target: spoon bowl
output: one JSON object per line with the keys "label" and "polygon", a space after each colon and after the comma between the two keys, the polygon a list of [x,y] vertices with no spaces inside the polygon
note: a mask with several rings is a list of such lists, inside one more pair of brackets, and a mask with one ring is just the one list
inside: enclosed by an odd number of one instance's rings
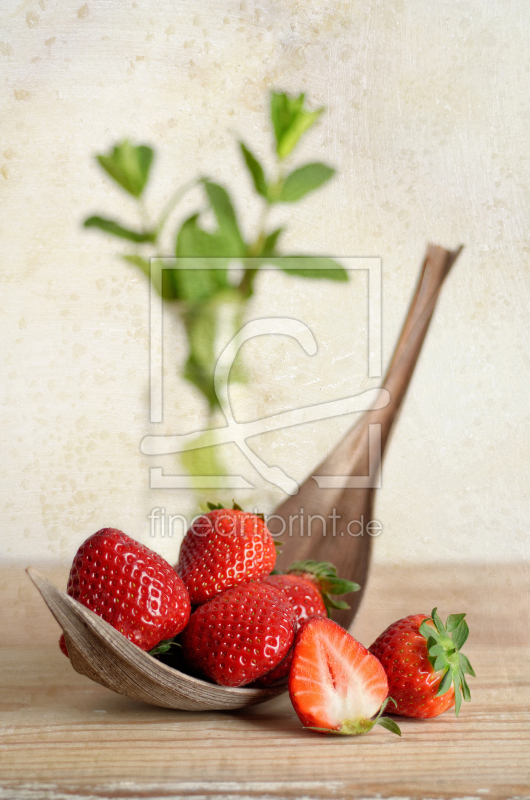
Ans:
{"label": "spoon bowl", "polygon": [[[341,577],[359,583],[362,589],[349,597],[350,609],[332,612],[332,616],[347,629],[352,623],[360,604],[367,579],[371,553],[372,536],[344,536],[337,532],[328,537],[325,530],[305,537],[300,521],[302,516],[319,515],[325,519],[332,514],[343,520],[371,520],[382,457],[393,425],[409,384],[443,283],[462,248],[452,251],[429,244],[416,290],[382,388],[388,395],[388,401],[375,403],[304,482],[296,494],[287,498],[273,513],[285,521],[289,532],[278,560],[279,568],[286,568],[292,561],[309,559],[330,561],[338,566]],[[264,702],[284,692],[285,684],[264,688],[235,688],[219,686],[186,674],[164,664],[140,649],[97,615],[56,587],[37,571],[29,568],[28,573],[64,633],[71,662],[75,670],[102,685],[132,699],[161,707],[185,710],[232,710]]]}
{"label": "spoon bowl", "polygon": [[285,691],[285,685],[273,688],[240,688],[224,687],[190,676],[164,664],[136,646],[103,619],[56,587],[36,570],[30,568],[26,571],[41,594],[49,609],[63,630],[71,663],[75,670],[107,688],[135,700],[162,707],[184,710],[222,710],[237,709],[266,701]]}

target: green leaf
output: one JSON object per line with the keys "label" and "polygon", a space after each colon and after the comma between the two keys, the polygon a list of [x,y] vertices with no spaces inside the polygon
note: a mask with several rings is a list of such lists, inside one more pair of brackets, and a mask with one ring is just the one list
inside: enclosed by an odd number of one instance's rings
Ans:
{"label": "green leaf", "polygon": [[432,619],[437,630],[442,636],[446,636],[446,631],[443,623],[441,619],[437,613],[437,608],[434,608],[431,614]]}
{"label": "green leaf", "polygon": [[181,647],[181,645],[172,639],[166,639],[168,640],[163,640],[156,645],[155,647],[148,651],[148,655],[155,656],[161,654],[166,653],[173,647]]}
{"label": "green leaf", "polygon": [[229,252],[226,254],[234,258],[240,258],[246,255],[246,247],[238,225],[236,214],[229,196],[226,190],[220,185],[203,179],[203,183],[211,206],[216,218],[221,236],[226,240]]}
{"label": "green leaf", "polygon": [[177,235],[176,246],[176,254],[178,258],[226,258],[228,264],[228,260],[231,256],[231,250],[230,243],[224,235],[218,230],[211,232],[207,231],[200,227],[199,222],[199,214],[197,213],[185,219]]}
{"label": "green leaf", "polygon": [[463,613],[461,614],[452,614],[447,618],[446,623],[446,628],[447,632],[451,633],[455,630],[467,614]]}
{"label": "green leaf", "polygon": [[351,581],[337,577],[332,577],[330,578],[322,578],[320,582],[323,590],[331,594],[338,595],[357,591],[360,589],[360,585]]}
{"label": "green leaf", "polygon": [[177,297],[194,305],[201,302],[205,302],[219,294],[226,285],[223,280],[226,276],[226,270],[207,269],[208,260],[183,259],[178,262],[179,267],[171,271]]}
{"label": "green leaf", "polygon": [[[437,671],[448,668],[448,662],[445,653],[443,654],[436,656],[432,665],[434,670]],[[432,651],[428,654],[432,656]]]}
{"label": "green leaf", "polygon": [[[243,257],[246,247],[241,237],[232,205],[228,195],[222,187],[208,181],[202,181],[218,223],[218,229],[212,233],[199,226],[199,214],[194,214],[184,221],[178,233],[176,243],[176,254],[179,261],[178,267],[173,274],[178,297],[193,303],[205,301],[218,295],[222,292],[234,292],[228,280],[228,265],[231,258]],[[187,369],[190,380],[198,385],[203,383],[200,369],[192,358]]]}
{"label": "green leaf", "polygon": [[446,649],[442,644],[436,643],[428,648],[429,655],[436,657],[437,656],[446,654]]}
{"label": "green leaf", "polygon": [[320,162],[308,164],[295,170],[288,175],[284,181],[277,199],[281,202],[294,202],[320,187],[332,177],[335,173],[334,169]]}
{"label": "green leaf", "polygon": [[276,152],[281,160],[291,153],[301,137],[316,121],[324,110],[320,108],[312,112],[304,108],[305,95],[301,94],[297,97],[290,97],[285,93],[271,92],[271,115],[276,141]]}
{"label": "green leaf", "polygon": [[112,178],[124,189],[134,197],[139,198],[142,193],[148,179],[149,173],[154,156],[153,149],[145,145],[134,146],[126,140],[114,147],[108,155],[97,155],[96,157],[99,163],[106,172]]}
{"label": "green leaf", "polygon": [[447,669],[440,683],[436,696],[441,696],[447,692],[451,688],[453,681],[453,674],[451,669]]}
{"label": "green leaf", "polygon": [[439,641],[439,634],[432,626],[428,624],[430,620],[426,618],[421,624],[419,628],[419,632],[428,640],[428,647],[430,647],[429,640],[432,637],[435,641]]}
{"label": "green leaf", "polygon": [[207,506],[209,510],[222,510],[226,507],[221,503],[215,504],[211,502],[207,502]]}
{"label": "green leaf", "polygon": [[462,671],[460,675],[461,690],[462,688],[463,697],[464,701],[468,702],[471,698],[470,691],[464,675]]}
{"label": "green leaf", "polygon": [[83,222],[85,228],[97,228],[118,237],[137,243],[152,242],[156,241],[156,231],[136,231],[123,226],[111,219],[98,216],[91,216]]}
{"label": "green leaf", "polygon": [[460,687],[455,681],[454,693],[455,691],[455,714],[458,718],[460,710],[462,699],[461,690],[460,692]]}
{"label": "green leaf", "polygon": [[461,667],[463,672],[472,676],[472,677],[476,677],[474,670],[469,661],[466,655],[462,653],[459,653],[459,658]]}
{"label": "green leaf", "polygon": [[345,601],[333,599],[330,595],[338,595],[357,591],[361,588],[358,584],[338,577],[336,567],[329,562],[319,562],[315,560],[307,560],[303,561],[295,562],[288,568],[288,573],[295,574],[310,574],[318,582],[320,591],[329,616],[330,609],[337,609],[341,610],[351,608]]}
{"label": "green leaf", "polygon": [[469,635],[469,628],[465,620],[462,620],[456,629],[452,632],[452,639],[455,646],[457,650],[461,649],[466,641]]}
{"label": "green leaf", "polygon": [[194,214],[184,221],[177,236],[176,247],[176,253],[178,260],[178,268],[172,271],[178,297],[191,303],[202,302],[213,297],[222,291],[231,289],[228,278],[227,240],[217,232],[211,234],[198,226],[198,214]]}
{"label": "green leaf", "polygon": [[323,593],[323,598],[324,602],[329,614],[329,609],[346,610],[350,609],[350,606],[347,602],[333,598],[327,593]]}
{"label": "green leaf", "polygon": [[[215,346],[217,331],[217,315],[209,302],[198,306],[194,305],[185,310],[183,318],[187,333],[189,352],[187,361],[185,366],[184,377],[198,388],[208,401],[211,409],[218,405],[218,400],[214,389],[213,376],[216,355]],[[195,471],[193,464],[199,464],[198,469],[203,470],[200,474],[218,474],[203,471],[211,461],[213,465],[216,461],[214,457],[204,453],[197,455],[198,451],[193,450],[188,453],[183,454],[183,462],[189,472]],[[180,271],[192,274],[191,270]],[[208,451],[214,448],[203,448]],[[190,465],[190,470],[186,465]]]}
{"label": "green leaf", "polygon": [[243,142],[240,142],[240,147],[247,167],[252,177],[256,191],[263,197],[268,200],[268,188],[263,168],[256,158]]}
{"label": "green leaf", "polygon": [[313,731],[322,732],[327,734],[338,735],[344,735],[342,731],[333,729],[313,726],[305,726],[304,724],[304,729]]}
{"label": "green leaf", "polygon": [[380,725],[384,728],[393,733],[401,737],[401,730],[398,725],[393,719],[386,717],[379,717],[376,722],[376,724]]}
{"label": "green leaf", "polygon": [[262,249],[261,256],[271,256],[275,255],[277,242],[284,229],[283,227],[279,227],[271,232],[265,237]]}
{"label": "green leaf", "polygon": [[322,279],[346,282],[349,280],[347,271],[337,262],[330,258],[313,256],[304,256],[294,255],[292,256],[284,256],[267,259],[267,263],[277,267],[286,274],[313,279]]}

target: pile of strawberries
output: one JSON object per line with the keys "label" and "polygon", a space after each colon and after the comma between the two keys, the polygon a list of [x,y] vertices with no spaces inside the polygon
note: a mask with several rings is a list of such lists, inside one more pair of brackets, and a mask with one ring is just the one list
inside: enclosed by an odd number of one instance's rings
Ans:
{"label": "pile of strawberries", "polygon": [[[71,569],[67,589],[69,595],[94,611],[140,648],[159,658],[174,644],[178,645],[178,667],[226,687],[265,686],[287,682],[293,707],[304,726],[329,733],[360,734],[379,723],[396,734],[400,732],[395,720],[380,715],[389,701],[393,703],[392,713],[413,717],[434,717],[453,706],[458,714],[462,698],[470,700],[465,674],[475,675],[467,658],[460,651],[469,633],[463,614],[451,615],[444,626],[435,609],[430,616],[416,615],[395,622],[367,649],[327,616],[331,608],[349,608],[336,596],[360,589],[359,585],[339,578],[332,564],[310,561],[294,563],[286,574],[275,574],[276,546],[262,516],[244,512],[237,504],[231,509],[209,504],[210,511],[196,520],[183,540],[178,563],[174,568],[160,556],[116,529],[104,528],[87,539],[78,550]],[[59,646],[67,656],[67,643],[62,635]]]}

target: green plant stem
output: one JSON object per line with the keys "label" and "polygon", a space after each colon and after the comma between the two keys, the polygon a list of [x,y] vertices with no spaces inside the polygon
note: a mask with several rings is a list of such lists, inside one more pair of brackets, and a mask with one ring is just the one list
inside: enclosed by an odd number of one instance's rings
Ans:
{"label": "green plant stem", "polygon": [[[266,224],[271,206],[271,202],[265,201],[262,210],[258,226],[258,234],[254,242],[249,245],[247,254],[248,258],[256,258],[262,253],[266,237]],[[259,270],[259,267],[246,267],[243,277],[238,287],[238,290],[244,299],[248,299],[252,295],[254,280]]]}
{"label": "green plant stem", "polygon": [[167,202],[162,211],[157,225],[155,229],[157,236],[160,234],[169,216],[176,206],[189,190],[197,184],[197,179],[192,179],[177,189]]}
{"label": "green plant stem", "polygon": [[254,280],[258,272],[258,268],[246,268],[244,272],[243,277],[238,287],[238,290],[244,300],[247,300],[252,294],[253,290],[253,286]]}

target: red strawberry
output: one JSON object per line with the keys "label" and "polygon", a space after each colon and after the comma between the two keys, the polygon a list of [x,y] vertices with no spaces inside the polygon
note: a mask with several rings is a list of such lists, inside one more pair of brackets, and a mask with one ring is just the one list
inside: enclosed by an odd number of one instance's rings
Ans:
{"label": "red strawberry", "polygon": [[61,650],[65,656],[69,657],[69,656],[64,635],[65,634],[61,634],[59,641],[59,646]]}
{"label": "red strawberry", "polygon": [[327,611],[321,594],[314,584],[296,575],[284,574],[275,574],[264,578],[262,582],[267,584],[273,586],[284,594],[292,604],[296,613],[297,627],[306,619],[312,616],[327,616]]}
{"label": "red strawberry", "polygon": [[331,595],[337,595],[356,591],[360,588],[358,584],[338,578],[335,566],[327,562],[318,562],[311,560],[293,563],[286,574],[270,575],[262,580],[276,587],[286,594],[294,606],[297,614],[297,620],[299,624],[312,616],[328,616],[331,608],[349,608],[348,604],[343,601],[334,600]]}
{"label": "red strawberry", "polygon": [[[290,671],[294,651],[294,647],[292,646],[287,653],[283,660],[274,668],[269,672],[259,678],[254,684],[258,687],[266,687],[283,681],[285,683]],[[295,622],[295,628],[297,625],[296,620]]]}
{"label": "red strawberry", "polygon": [[380,660],[388,678],[390,694],[396,703],[395,713],[409,717],[428,718],[437,716],[454,705],[457,717],[460,710],[462,695],[465,701],[470,701],[470,693],[464,674],[476,676],[467,658],[460,651],[469,634],[469,628],[464,620],[465,614],[449,615],[445,627],[434,608],[431,617],[421,614],[409,616],[390,625],[370,647],[370,652]]}
{"label": "red strawberry", "polygon": [[329,619],[314,617],[304,623],[297,634],[289,679],[289,694],[295,710],[303,725],[323,732],[345,734],[360,734],[368,732],[377,723],[400,735],[399,729],[394,721],[381,716],[388,693],[388,683],[380,662],[338,624]]}
{"label": "red strawberry", "polygon": [[209,504],[211,511],[197,519],[188,531],[182,543],[177,570],[188,590],[192,605],[198,605],[215,596],[226,589],[264,577],[272,571],[276,558],[274,541],[262,517],[243,512],[237,505],[233,509],[219,508]]}
{"label": "red strawberry", "polygon": [[221,685],[236,687],[250,683],[279,664],[290,649],[294,637],[295,621],[294,609],[281,593],[272,587],[256,582],[228,589],[195,609],[181,637],[185,655],[191,666]]}
{"label": "red strawberry", "polygon": [[[172,638],[184,628],[190,616],[190,602],[185,586],[173,568],[159,555],[116,529],[104,528],[87,539],[80,547],[74,559],[69,577],[67,591],[69,595],[99,615],[140,648],[149,651],[162,641]],[[67,654],[63,636],[61,649]]]}

